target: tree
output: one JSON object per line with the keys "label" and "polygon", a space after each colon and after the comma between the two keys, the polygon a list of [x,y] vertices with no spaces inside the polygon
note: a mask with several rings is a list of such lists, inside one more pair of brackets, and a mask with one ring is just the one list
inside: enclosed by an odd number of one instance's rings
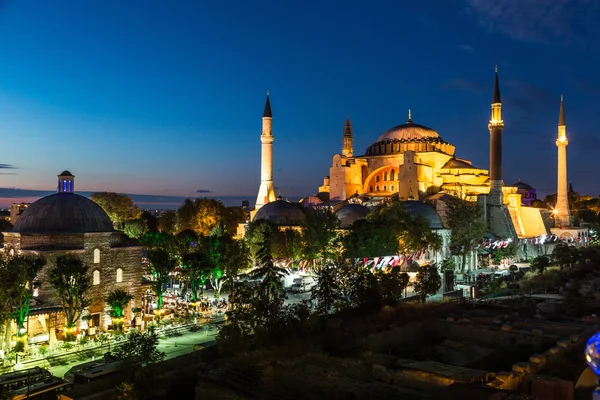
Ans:
{"label": "tree", "polygon": [[401,272],[400,266],[392,267],[389,271],[378,273],[383,300],[393,302],[402,298],[405,290],[409,282],[409,275],[405,272]]}
{"label": "tree", "polygon": [[[259,219],[248,224],[248,225],[244,239],[248,247],[251,260],[255,263],[257,260],[259,252],[267,240],[271,247],[274,241],[274,236],[279,228],[267,220],[263,219]],[[274,250],[270,249],[271,253]]]}
{"label": "tree", "polygon": [[160,248],[152,250],[148,250],[147,255],[152,269],[152,273],[155,279],[152,286],[157,298],[157,309],[161,310],[163,303],[163,296],[166,284],[168,283],[170,276],[177,264],[176,260],[172,256],[167,250]]}
{"label": "tree", "polygon": [[191,229],[199,235],[208,235],[217,226],[221,224],[224,207],[222,203],[216,199],[200,198],[195,199],[186,199],[177,211],[177,223],[176,228],[178,232],[184,230]]}
{"label": "tree", "polygon": [[91,194],[90,198],[104,209],[117,229],[122,230],[126,221],[136,220],[141,217],[142,211],[132,200],[129,196],[123,194],[119,194],[111,192],[99,192]]}
{"label": "tree", "polygon": [[61,301],[66,320],[66,336],[67,340],[73,340],[74,336],[75,324],[79,319],[84,309],[89,305],[88,292],[91,287],[91,280],[88,273],[88,266],[78,257],[74,255],[62,255],[57,257],[55,265],[48,270],[48,281],[54,288],[57,295]]}
{"label": "tree", "polygon": [[222,221],[225,231],[228,235],[234,237],[237,233],[237,229],[238,225],[247,222],[249,216],[245,210],[241,207],[224,207],[222,214]]}
{"label": "tree", "polygon": [[205,252],[199,251],[194,253],[186,254],[183,258],[183,275],[185,280],[191,289],[192,293],[192,300],[197,303],[201,290],[212,269],[210,260],[208,256]]}
{"label": "tree", "polygon": [[276,228],[273,232],[272,251],[274,259],[293,260],[298,260],[302,255],[303,245],[301,232],[291,228],[288,228],[282,231]]}
{"label": "tree", "polygon": [[158,231],[166,233],[171,234],[175,233],[177,220],[177,214],[175,210],[164,210],[158,218]]}
{"label": "tree", "polygon": [[163,361],[166,356],[166,354],[158,350],[159,337],[153,329],[150,329],[143,333],[133,329],[127,336],[127,341],[114,352],[116,356],[125,360],[134,358],[141,362],[142,366],[145,366]]}
{"label": "tree", "polygon": [[400,201],[393,200],[373,211],[364,219],[358,220],[351,225],[349,231],[341,238],[346,257],[353,258],[388,256],[400,254],[413,254],[425,249],[438,250],[441,246],[441,239],[438,234],[432,231],[428,223],[420,216],[415,217],[407,212]]}
{"label": "tree", "polygon": [[135,220],[131,220],[124,222],[123,227],[123,231],[129,238],[138,239],[144,236],[148,232],[148,228],[147,223],[145,219],[139,219]]}
{"label": "tree", "polygon": [[561,271],[565,266],[570,267],[574,261],[576,256],[577,249],[568,245],[563,243],[558,243],[554,248],[552,252],[552,257],[554,261],[558,263]]}
{"label": "tree", "polygon": [[20,336],[29,314],[30,303],[34,293],[35,288],[39,286],[39,282],[36,280],[46,263],[45,257],[34,255],[16,255],[8,259],[8,269],[12,271],[14,275],[10,278],[11,288],[10,296],[12,300],[12,307],[19,334]]}
{"label": "tree", "polygon": [[243,240],[234,240],[230,239],[225,242],[225,250],[221,259],[221,263],[224,273],[223,284],[227,284],[231,293],[235,288],[235,280],[240,273],[247,270],[250,266],[249,250],[246,244]]}
{"label": "tree", "polygon": [[311,260],[332,258],[335,254],[336,242],[338,237],[337,232],[339,221],[337,217],[329,207],[321,208],[310,208],[306,210],[305,218],[302,224],[302,233],[303,247],[302,251],[304,258]]}
{"label": "tree", "polygon": [[420,267],[416,277],[415,285],[414,286],[416,291],[420,297],[422,302],[424,303],[427,297],[431,295],[435,295],[441,287],[441,278],[438,273],[437,268],[435,264],[428,264]]}
{"label": "tree", "polygon": [[122,289],[113,289],[108,295],[105,300],[107,304],[111,307],[111,316],[113,320],[113,325],[116,331],[122,331],[124,312],[125,309],[134,297],[129,293]]}
{"label": "tree", "polygon": [[148,229],[148,231],[153,232],[158,232],[159,230],[159,221],[157,217],[151,214],[147,211],[143,211],[140,218],[141,221],[144,221]]}
{"label": "tree", "polygon": [[325,264],[316,270],[316,284],[312,291],[312,300],[316,300],[316,306],[315,310],[317,314],[323,317],[328,315],[342,303],[344,303],[340,286],[339,275],[339,270],[338,266],[331,264]]}
{"label": "tree", "polygon": [[446,213],[448,226],[451,230],[451,243],[457,250],[454,252],[462,257],[461,272],[464,272],[466,261],[466,256],[474,250],[480,239],[482,239],[486,231],[485,225],[483,221],[483,211],[481,207],[475,203],[464,200],[454,197],[450,197],[446,203],[447,209]]}

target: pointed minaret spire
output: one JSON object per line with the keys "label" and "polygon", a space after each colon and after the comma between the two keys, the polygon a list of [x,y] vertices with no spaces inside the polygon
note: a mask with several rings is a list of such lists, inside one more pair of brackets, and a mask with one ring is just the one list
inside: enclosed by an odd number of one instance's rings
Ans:
{"label": "pointed minaret spire", "polygon": [[343,131],[343,137],[342,154],[343,156],[352,157],[353,155],[353,132],[351,122],[347,116],[345,120]]}
{"label": "pointed minaret spire", "polygon": [[407,123],[409,124],[413,123],[412,122],[411,110],[409,108],[408,113],[408,118]]}
{"label": "pointed minaret spire", "polygon": [[561,97],[560,108],[559,117],[558,126],[566,126],[565,118],[564,113],[564,98],[562,94]]}
{"label": "pointed minaret spire", "polygon": [[264,106],[263,118],[272,118],[271,106],[270,104],[269,91],[267,91],[265,107]]}
{"label": "pointed minaret spire", "polygon": [[493,96],[492,100],[492,104],[496,104],[501,103],[500,91],[499,87],[498,72],[498,67],[496,64],[495,69],[495,78]]}

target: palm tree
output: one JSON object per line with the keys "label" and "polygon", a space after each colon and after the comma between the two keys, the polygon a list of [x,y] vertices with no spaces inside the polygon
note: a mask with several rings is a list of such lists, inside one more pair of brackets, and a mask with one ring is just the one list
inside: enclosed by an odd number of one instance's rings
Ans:
{"label": "palm tree", "polygon": [[134,297],[129,293],[122,289],[115,289],[110,292],[105,300],[107,304],[111,307],[111,316],[113,320],[113,325],[115,330],[119,332],[122,331],[124,311],[129,303]]}

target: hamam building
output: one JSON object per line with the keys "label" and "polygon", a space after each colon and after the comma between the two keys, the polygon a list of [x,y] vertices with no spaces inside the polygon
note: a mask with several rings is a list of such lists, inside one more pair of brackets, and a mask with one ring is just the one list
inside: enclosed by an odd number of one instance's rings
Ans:
{"label": "hamam building", "polygon": [[21,254],[38,254],[44,256],[47,262],[38,279],[40,286],[35,292],[29,319],[26,325],[28,336],[34,338],[41,336],[40,341],[50,340],[55,329],[60,332],[64,327],[64,316],[61,310],[60,301],[45,276],[47,271],[60,255],[73,254],[81,258],[84,263],[88,265],[92,287],[89,293],[90,304],[85,313],[91,316],[89,322],[79,321],[78,326],[82,329],[87,325],[91,328],[105,330],[111,322],[105,298],[111,289],[120,288],[132,294],[134,299],[125,311],[126,320],[132,319],[132,309],[141,306],[143,292],[142,281],[141,247],[125,245],[121,240],[122,234],[114,230],[112,222],[104,210],[97,204],[91,200],[74,192],[74,176],[67,170],[58,175],[58,192],[38,200],[25,209],[17,221],[12,231],[4,232],[4,251],[6,255]]}

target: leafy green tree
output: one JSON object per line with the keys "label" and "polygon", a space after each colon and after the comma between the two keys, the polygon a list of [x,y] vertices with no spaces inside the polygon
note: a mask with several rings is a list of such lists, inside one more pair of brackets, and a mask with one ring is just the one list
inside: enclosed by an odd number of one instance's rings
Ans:
{"label": "leafy green tree", "polygon": [[170,278],[170,275],[174,270],[177,264],[176,259],[165,249],[158,248],[147,252],[147,256],[151,266],[153,277],[154,275],[153,289],[158,299],[157,302],[157,309],[161,310],[163,305],[163,297],[165,288]]}
{"label": "leafy green tree", "polygon": [[390,302],[396,301],[402,298],[404,294],[404,291],[408,285],[409,281],[409,275],[405,272],[401,272],[400,267],[396,266],[385,272],[379,272],[378,276],[382,293],[383,300]]}
{"label": "leafy green tree", "polygon": [[328,206],[323,208],[308,208],[305,213],[305,218],[302,224],[302,233],[303,247],[302,251],[304,258],[311,260],[332,258],[335,254],[336,244],[338,237],[337,230],[339,225],[339,221],[337,217]]}
{"label": "leafy green tree", "polygon": [[241,207],[234,206],[236,207],[224,207],[222,214],[222,221],[224,228],[225,232],[230,236],[234,237],[237,233],[237,228],[239,224],[244,223],[249,219],[248,213]]}
{"label": "leafy green tree", "polygon": [[315,310],[318,315],[323,317],[328,315],[337,308],[341,304],[345,303],[340,286],[339,266],[327,263],[316,269],[316,284],[312,291],[312,300],[316,302]]}
{"label": "leafy green tree", "polygon": [[298,260],[302,255],[303,246],[302,237],[302,233],[296,230],[289,228],[282,231],[277,228],[273,233],[272,251],[274,259],[293,260]]}
{"label": "leafy green tree", "polygon": [[422,302],[424,303],[428,296],[435,295],[441,287],[441,278],[438,272],[437,268],[435,264],[428,264],[420,267],[416,277],[415,284],[415,290],[420,297]]}
{"label": "leafy green tree", "polygon": [[140,217],[140,220],[145,222],[145,223],[149,232],[158,232],[159,230],[159,222],[158,218],[147,211],[143,211]]}
{"label": "leafy green tree", "polygon": [[[273,235],[278,231],[278,227],[267,220],[263,219],[258,220],[249,223],[245,234],[244,239],[249,250],[250,258],[254,264],[256,263],[258,258],[258,254],[267,240],[270,246],[274,242]],[[271,253],[274,250],[270,249]]]}
{"label": "leafy green tree", "polygon": [[224,275],[223,283],[228,286],[230,293],[235,290],[236,278],[242,273],[250,268],[250,261],[249,250],[244,240],[234,240],[230,238],[225,243],[225,250],[221,260],[221,264],[224,271]]}
{"label": "leafy green tree", "polygon": [[450,256],[444,258],[440,266],[440,270],[441,272],[452,271],[452,272],[456,270],[456,264],[454,260],[454,257]]}
{"label": "leafy green tree", "polygon": [[518,251],[517,247],[514,243],[510,243],[507,245],[502,247],[498,247],[491,250],[490,254],[492,259],[493,259],[494,263],[498,264],[505,260],[513,258],[517,255],[517,251]]}
{"label": "leafy green tree", "polygon": [[543,274],[546,269],[550,266],[550,260],[548,257],[544,256],[538,256],[532,260],[531,261],[530,266],[532,270],[538,273],[538,275],[539,275]]}
{"label": "leafy green tree", "polygon": [[91,194],[90,198],[104,209],[117,229],[122,230],[126,221],[136,220],[141,217],[142,211],[132,200],[129,196],[110,192],[99,192]]}
{"label": "leafy green tree", "polygon": [[108,295],[105,300],[107,304],[111,307],[111,316],[113,320],[113,326],[116,331],[121,332],[123,324],[124,310],[134,297],[128,292],[124,290],[119,288],[120,289],[113,289]]}
{"label": "leafy green tree", "polygon": [[437,233],[433,232],[427,222],[422,217],[415,217],[405,211],[401,201],[393,200],[370,213],[365,219],[358,220],[351,225],[348,231],[342,238],[342,242],[345,252],[345,257],[352,258],[387,256],[402,254],[413,254],[421,250],[429,249],[434,250],[441,248],[441,239]]}
{"label": "leafy green tree", "polygon": [[20,336],[22,330],[28,317],[30,304],[35,288],[39,286],[37,279],[39,275],[46,263],[45,257],[34,255],[16,255],[11,257],[7,261],[7,268],[11,276],[7,277],[9,283],[10,281],[9,296],[10,309],[13,310],[14,317]]}
{"label": "leafy green tree", "polygon": [[216,199],[200,198],[193,199],[186,199],[177,211],[177,219],[176,230],[179,232],[184,230],[191,229],[199,235],[209,235],[214,228],[222,223],[222,216],[224,211],[224,207],[222,203]]}
{"label": "leafy green tree", "polygon": [[183,259],[183,275],[184,279],[188,284],[192,292],[192,299],[195,303],[199,300],[203,287],[212,269],[210,260],[205,252],[198,251],[190,254],[186,254]]}
{"label": "leafy green tree", "polygon": [[558,243],[554,248],[552,252],[552,257],[554,261],[558,264],[561,270],[566,266],[571,267],[576,258],[577,249],[568,245],[563,243]]}
{"label": "leafy green tree", "polygon": [[456,254],[461,256],[462,260],[461,267],[461,272],[464,272],[466,261],[466,256],[474,250],[477,245],[479,240],[483,238],[486,231],[486,227],[483,221],[483,209],[475,203],[451,196],[446,203],[447,209],[446,214],[448,227],[451,229],[451,243],[457,249]]}
{"label": "leafy green tree", "polygon": [[90,304],[88,297],[88,292],[91,287],[91,280],[88,271],[88,266],[78,257],[74,255],[62,255],[57,257],[56,264],[48,270],[48,281],[53,287],[57,295],[61,301],[66,320],[67,336],[67,340],[74,340],[73,334],[75,326],[85,308]]}
{"label": "leafy green tree", "polygon": [[129,238],[138,239],[144,236],[148,232],[148,228],[146,220],[139,218],[141,219],[125,221],[123,225],[123,231]]}
{"label": "leafy green tree", "polygon": [[177,214],[175,210],[164,210],[158,218],[158,230],[165,233],[170,234],[174,234],[176,230],[177,218]]}

